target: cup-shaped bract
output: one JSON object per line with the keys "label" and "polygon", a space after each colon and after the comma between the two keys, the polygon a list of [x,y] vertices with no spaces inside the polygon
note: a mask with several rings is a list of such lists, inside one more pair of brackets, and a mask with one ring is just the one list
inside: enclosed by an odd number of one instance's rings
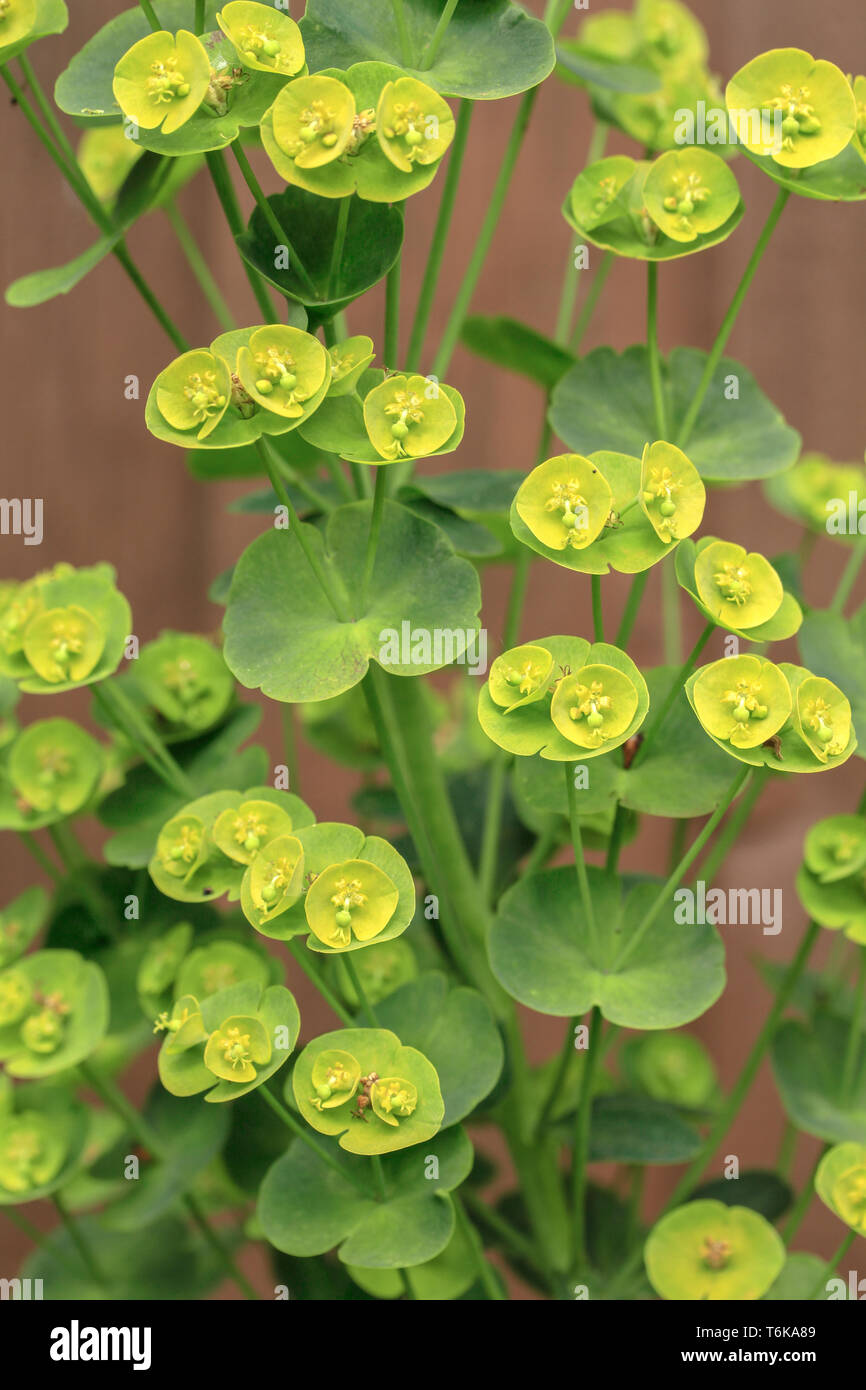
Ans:
{"label": "cup-shaped bract", "polygon": [[392,462],[401,458],[425,458],[440,450],[453,435],[457,427],[457,416],[453,403],[439,385],[422,376],[395,374],[387,378],[366,395],[363,406],[364,424],[370,441],[384,462]]}
{"label": "cup-shaped bract", "polygon": [[866,77],[859,75],[853,79],[852,86],[855,100],[856,116],[856,131],[854,141],[854,146],[865,160],[866,158]]}
{"label": "cup-shaped bract", "polygon": [[0,58],[4,49],[8,48],[26,39],[36,26],[38,15],[38,0],[0,0]]}
{"label": "cup-shaped bract", "polygon": [[644,1251],[646,1269],[651,1285],[661,1297],[668,1300],[758,1300],[769,1289],[785,1262],[785,1246],[777,1231],[763,1216],[749,1208],[729,1205],[716,1200],[704,1199],[687,1203],[663,1216],[650,1233]]}
{"label": "cup-shaped bract", "polygon": [[783,672],[771,662],[752,654],[718,660],[701,668],[693,684],[692,693],[694,708],[704,728],[713,736],[738,748],[754,748],[766,742],[781,728],[791,714],[793,701],[790,686]]}
{"label": "cup-shaped bract", "polygon": [[797,520],[814,532],[831,535],[856,542],[859,532],[851,532],[848,513],[851,494],[855,494],[855,504],[866,496],[866,471],[862,464],[838,463],[821,454],[805,453],[793,467],[766,480],[762,486],[774,507]]}
{"label": "cup-shaped bract", "polygon": [[850,703],[838,686],[825,678],[809,674],[797,684],[794,695],[793,718],[794,726],[813,754],[823,763],[842,754],[847,749],[852,733],[852,712]]}
{"label": "cup-shaped bract", "polygon": [[23,1019],[32,1001],[33,991],[27,975],[20,970],[6,969],[0,975],[0,1029]]}
{"label": "cup-shaped bract", "polygon": [[200,39],[182,28],[176,35],[163,30],[152,33],[135,43],[116,64],[112,86],[115,97],[125,116],[136,123],[143,130],[160,128],[166,136],[179,129],[196,113],[207,92],[211,75],[210,59]]}
{"label": "cup-shaped bract", "polygon": [[713,1062],[699,1040],[690,1034],[680,1031],[652,1031],[628,1039],[620,1055],[620,1064],[629,1083],[658,1101],[692,1109],[708,1106],[719,1084]]}
{"label": "cup-shaped bract", "polygon": [[[180,922],[149,944],[141,959],[136,978],[136,986],[139,996],[149,1001],[164,995],[174,983],[180,966],[192,943],[194,930],[190,923]],[[153,1011],[149,1008],[145,1011],[149,1014]]]}
{"label": "cup-shaped bract", "polygon": [[226,938],[213,940],[196,947],[185,956],[178,968],[174,985],[175,994],[194,996],[200,1002],[221,991],[246,981],[253,981],[261,988],[268,984],[271,976],[269,960],[262,952],[238,941]]}
{"label": "cup-shaped bract", "polygon": [[740,200],[739,188],[735,176],[720,156],[700,147],[690,148],[663,153],[651,166],[643,186],[644,202],[649,215],[665,235],[678,242],[692,242],[700,235],[712,232],[722,226],[734,212]]}
{"label": "cup-shaped bract", "polygon": [[74,605],[52,608],[38,614],[28,625],[23,645],[24,655],[39,677],[51,684],[85,681],[97,665],[105,644],[105,634],[96,618],[85,609]]}
{"label": "cup-shaped bract", "polygon": [[413,1083],[401,1077],[378,1078],[370,1087],[369,1094],[373,1111],[383,1122],[397,1128],[401,1120],[409,1118],[417,1108],[418,1096],[417,1089]]}
{"label": "cup-shaped bract", "polygon": [[357,1059],[348,1052],[338,1049],[326,1049],[318,1054],[312,1067],[311,1077],[314,1093],[309,1102],[317,1109],[335,1109],[352,1099],[357,1091],[361,1076],[361,1067]]}
{"label": "cup-shaped bract", "polygon": [[635,160],[625,154],[602,158],[588,165],[578,176],[569,194],[569,203],[572,214],[579,225],[590,231],[616,216],[622,216],[627,210],[619,198],[636,173],[638,166]]}
{"label": "cup-shaped bract", "polygon": [[331,361],[331,379],[328,392],[329,397],[337,397],[350,394],[355,390],[361,377],[372,361],[375,355],[373,340],[364,335],[357,335],[334,344],[329,350]]}
{"label": "cup-shaped bract", "polygon": [[675,446],[663,441],[645,444],[641,461],[640,506],[659,538],[666,543],[683,540],[692,534],[701,523],[706,503],[706,489],[698,471],[685,454]]}
{"label": "cup-shaped bract", "polygon": [[254,1081],[257,1076],[256,1067],[266,1064],[271,1058],[271,1041],[263,1024],[256,1016],[237,1016],[228,1017],[208,1038],[204,1052],[204,1066],[221,1080],[244,1083]]}
{"label": "cup-shaped bract", "polygon": [[376,136],[387,158],[400,170],[411,174],[414,165],[436,164],[444,155],[454,137],[455,123],[450,107],[438,93],[416,78],[403,77],[386,83],[381,92],[376,114]]}
{"label": "cup-shaped bract", "polygon": [[504,653],[495,659],[491,666],[488,678],[488,689],[494,702],[508,711],[543,698],[548,691],[555,672],[555,664],[552,654],[543,647],[530,644],[523,644]]}
{"label": "cup-shaped bract", "polygon": [[317,876],[306,895],[305,910],[307,921],[313,934],[326,945],[336,950],[346,949],[354,939],[363,942],[370,941],[383,932],[394,915],[399,901],[399,888],[384,870],[369,861],[355,859],[332,865]]}
{"label": "cup-shaped bract", "polygon": [[66,1156],[66,1133],[51,1115],[34,1110],[21,1112],[4,1117],[0,1122],[0,1189],[23,1198],[30,1190],[45,1187],[60,1170]]}
{"label": "cup-shaped bract", "polygon": [[[419,968],[415,953],[405,937],[372,943],[353,957],[354,972],[358,977],[365,996],[373,1006],[419,975]],[[342,996],[351,1009],[358,1010],[361,1006],[361,1000],[343,963],[338,956],[332,966]]]}
{"label": "cup-shaped bract", "polygon": [[156,847],[156,858],[165,872],[173,878],[183,880],[189,878],[207,857],[208,849],[205,824],[199,816],[185,811],[178,814],[165,823],[158,835]]}
{"label": "cup-shaped bract", "polygon": [[832,1147],[822,1158],[815,1175],[815,1189],[822,1201],[849,1227],[862,1236],[866,1236],[866,1145],[855,1142],[845,1142]]}
{"label": "cup-shaped bract", "polygon": [[625,738],[638,708],[639,700],[639,687],[624,671],[603,663],[592,663],[562,678],[555,688],[551,702],[551,718],[558,731],[567,739],[583,749],[601,752],[618,746]]}
{"label": "cup-shaped bract", "polygon": [[330,369],[328,353],[321,343],[310,334],[290,326],[272,325],[258,329],[251,337],[248,347],[242,347],[238,354],[237,371],[246,391],[263,408],[289,419],[301,419],[309,412],[309,403],[324,386]]}
{"label": "cup-shaped bract", "polygon": [[299,25],[284,11],[247,0],[231,0],[215,15],[219,27],[234,46],[244,66],[250,69],[291,77],[303,69],[305,58],[304,46]]}
{"label": "cup-shaped bract", "polygon": [[515,508],[522,521],[539,541],[553,551],[562,551],[569,547],[584,549],[598,537],[611,513],[612,495],[610,487],[600,470],[587,458],[574,454],[564,454],[546,460],[531,471],[519,488],[515,500]]}
{"label": "cup-shaped bract", "polygon": [[829,817],[815,824],[807,833],[804,845],[804,862],[807,869],[823,883],[831,883],[842,880],[866,870],[866,820],[856,814],[843,814]]}
{"label": "cup-shaped bract", "polygon": [[764,157],[770,156],[782,167],[799,170],[833,158],[849,144],[856,129],[857,111],[853,90],[843,72],[832,63],[795,48],[781,48],[757,56],[737,72],[727,85],[725,99],[737,137],[751,153]]}
{"label": "cup-shaped bract", "polygon": [[708,41],[705,31],[698,20],[685,5],[676,0],[637,0],[634,12],[634,21],[637,32],[655,66],[660,67],[673,63],[682,65],[703,63],[708,55]]}
{"label": "cup-shaped bract", "polygon": [[163,1048],[167,1055],[177,1055],[185,1052],[206,1042],[208,1034],[205,1028],[198,1000],[192,995],[185,994],[176,1000],[171,1010],[162,1012],[155,1021],[153,1030],[154,1034],[165,1033]]}
{"label": "cup-shaped bract", "polygon": [[230,858],[244,865],[250,865],[260,850],[276,837],[289,833],[292,829],[292,820],[289,813],[273,802],[254,799],[242,802],[238,808],[229,808],[219,814],[213,826],[212,837],[219,849]]}
{"label": "cup-shaped bract", "polygon": [[0,615],[0,673],[14,679],[24,693],[57,693],[100,680],[113,673],[122,658],[132,620],[127,602],[115,587],[115,573],[112,567],[101,563],[81,570],[61,563],[13,591]]}
{"label": "cup-shaped bract", "polygon": [[31,619],[44,607],[37,578],[23,583],[5,582],[0,597],[0,667],[4,668],[3,673],[12,676],[14,672],[14,658],[22,659],[24,634]]}
{"label": "cup-shaped bract", "polygon": [[782,582],[770,562],[760,553],[747,553],[743,546],[720,540],[701,548],[696,555],[694,575],[698,597],[706,610],[719,626],[741,631],[748,630],[768,621],[779,610],[784,594]]}
{"label": "cup-shaped bract", "polygon": [[49,900],[43,889],[35,886],[26,890],[0,911],[0,969],[9,965],[23,954],[42,926],[48,913]]}
{"label": "cup-shaped bract", "polygon": [[100,746],[87,732],[69,720],[59,718],[41,721],[29,726],[15,741],[9,753],[8,770],[10,778],[19,796],[19,807],[23,803],[38,814],[55,813],[58,817],[73,815],[89,801],[103,772],[104,760]]}
{"label": "cup-shaped bract", "polygon": [[135,685],[159,716],[177,729],[204,730],[218,722],[227,710],[234,692],[234,681],[220,653],[211,642],[200,636],[170,631],[142,647],[132,675]]}
{"label": "cup-shaped bract", "polygon": [[10,969],[0,973],[0,1058],[9,1076],[23,1078],[47,1076],[69,1069],[90,1055],[103,1039],[108,1025],[108,992],[105,978],[99,967],[72,950],[46,949],[24,956]]}
{"label": "cup-shaped bract", "polygon": [[215,354],[205,349],[194,349],[183,354],[161,372],[155,384],[157,406],[164,419],[174,428],[181,431],[196,430],[198,439],[203,440],[217,427],[228,409],[232,392],[231,374],[227,363]]}
{"label": "cup-shaped bract", "polygon": [[283,834],[276,837],[255,854],[244,879],[253,905],[267,922],[294,905],[303,891],[304,851],[300,841],[293,835]]}
{"label": "cup-shaped bract", "polygon": [[300,169],[308,170],[322,167],[339,158],[352,137],[356,114],[355,100],[351,90],[338,79],[327,76],[299,77],[285,86],[277,97],[270,111],[271,127],[274,139],[282,153]]}

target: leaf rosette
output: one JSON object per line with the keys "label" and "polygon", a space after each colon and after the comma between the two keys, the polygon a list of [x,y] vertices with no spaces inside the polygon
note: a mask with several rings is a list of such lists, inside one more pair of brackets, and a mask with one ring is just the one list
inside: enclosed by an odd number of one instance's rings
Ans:
{"label": "leaf rosette", "polygon": [[[445,1111],[437,1073],[425,1056],[415,1048],[403,1046],[397,1036],[388,1030],[356,1028],[327,1033],[308,1044],[299,1057],[292,1076],[293,1093],[302,1117],[320,1133],[339,1137],[340,1147],[348,1152],[367,1155],[389,1153],[431,1139],[440,1128]],[[341,1078],[359,1072],[357,1084],[330,1089],[333,1106],[322,1103],[323,1074],[319,1059],[325,1053],[330,1059],[336,1050],[342,1055]]]}
{"label": "leaf rosette", "polygon": [[300,1016],[293,996],[282,984],[263,987],[254,980],[245,980],[200,1001],[188,994],[177,1001],[165,1027],[165,1037],[158,1058],[158,1068],[163,1087],[173,1095],[188,1096],[205,1092],[205,1100],[213,1104],[233,1101],[262,1085],[287,1061],[295,1045],[300,1027]]}
{"label": "leaf rosette", "polygon": [[778,1233],[766,1218],[747,1207],[729,1206],[719,1201],[704,1199],[690,1202],[661,1218],[651,1232],[644,1249],[647,1274],[656,1292],[665,1300],[757,1300],[768,1290],[785,1263],[785,1247]]}
{"label": "leaf rosette", "polygon": [[[631,659],[616,647],[575,637],[556,637],[533,641],[528,648],[551,657],[555,669],[536,698],[505,706],[494,697],[493,690],[503,699],[502,676],[505,670],[519,675],[525,647],[502,654],[479,695],[478,720],[489,739],[507,751],[524,757],[540,753],[542,758],[561,762],[599,756],[625,743],[642,724],[650,704],[645,681]],[[530,658],[530,682],[540,669],[541,655]]]}
{"label": "leaf rosette", "polygon": [[788,639],[800,628],[803,613],[796,599],[784,590],[781,580],[770,562],[760,553],[748,553],[740,545],[703,536],[697,543],[689,541],[678,549],[676,565],[677,578],[703,615],[718,626],[748,641],[770,642]]}

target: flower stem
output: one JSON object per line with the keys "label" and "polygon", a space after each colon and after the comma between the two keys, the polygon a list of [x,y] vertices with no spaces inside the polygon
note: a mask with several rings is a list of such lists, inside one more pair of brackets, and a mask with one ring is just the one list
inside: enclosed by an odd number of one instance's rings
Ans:
{"label": "flower stem", "polygon": [[152,729],[119,682],[104,681],[93,686],[94,697],[112,723],[130,739],[142,757],[159,777],[176,793],[188,800],[194,799],[195,789],[190,780],[169,752],[159,735]]}
{"label": "flower stem", "polygon": [[772,770],[768,767],[753,770],[751,782],[734,810],[732,810],[712,848],[701,865],[701,875],[707,883],[711,883],[733,846],[737,841],[769,779]]}
{"label": "flower stem", "polygon": [[19,838],[45,873],[56,885],[62,881],[62,875],[45,852],[32,831],[18,831]]}
{"label": "flower stem", "polygon": [[659,707],[633,760],[632,766],[636,767],[643,761],[665,719],[694,669],[702,652],[714,630],[715,626],[714,622],[708,622],[697,640],[688,657],[673,679],[662,703]]}
{"label": "flower stem", "polygon": [[139,0],[139,4],[153,31],[160,31],[162,27],[154,10],[150,0]]}
{"label": "flower stem", "polygon": [[597,951],[598,945],[597,927],[584,854],[572,764],[567,761],[564,765],[569,819],[576,872],[584,916],[590,937],[593,955]]}
{"label": "flower stem", "polygon": [[327,283],[326,298],[330,299],[334,293],[337,280],[342,264],[352,200],[351,193],[340,200],[336,227]]}
{"label": "flower stem", "polygon": [[536,1272],[544,1277],[532,1243],[519,1231],[508,1222],[496,1209],[491,1207],[472,1191],[468,1190],[462,1194],[462,1200],[472,1213],[475,1219],[499,1237],[514,1257],[531,1265]]}
{"label": "flower stem", "polygon": [[376,470],[375,486],[363,573],[359,591],[359,604],[358,613],[359,617],[365,615],[370,583],[375,564],[387,490],[387,473],[385,467],[379,466]]}
{"label": "flower stem", "polygon": [[293,1115],[291,1111],[279,1101],[264,1083],[255,1091],[294,1135],[317,1155],[319,1159],[334,1171],[344,1180],[350,1182],[365,1198],[374,1199],[367,1186],[348,1168],[338,1162],[332,1155],[328,1148],[313,1136],[305,1125]]}
{"label": "flower stem", "polygon": [[662,381],[660,356],[658,340],[657,305],[658,292],[657,285],[658,266],[656,262],[650,260],[647,264],[647,341],[651,386],[655,419],[655,427],[658,439],[665,440],[667,436],[666,406]]}
{"label": "flower stem", "polygon": [[828,1146],[824,1145],[811,1170],[808,1178],[780,1233],[785,1244],[789,1247],[801,1225],[807,1213],[815,1194],[814,1181],[819,1164]]}
{"label": "flower stem", "polygon": [[307,976],[329,1006],[345,1025],[350,1026],[353,1021],[352,1015],[344,1007],[324,979],[319,969],[313,964],[312,957],[315,953],[308,950],[299,939],[291,939],[286,943],[292,955],[299,966]]}
{"label": "flower stem", "polygon": [[577,353],[583,339],[584,334],[592,318],[597,303],[613,265],[615,256],[613,252],[607,251],[594,275],[592,282],[583,304],[580,309],[568,346],[572,352]]}
{"label": "flower stem", "polygon": [[219,324],[226,332],[234,329],[237,325],[215,279],[174,199],[170,199],[165,205],[163,209],[188,264]]}
{"label": "flower stem", "polygon": [[200,36],[204,33],[206,0],[195,0],[195,10],[193,31],[196,36]]}
{"label": "flower stem", "polygon": [[[554,339],[556,343],[565,346],[569,341],[571,324],[578,293],[582,280],[582,271],[574,263],[575,251],[583,244],[578,236],[573,236],[569,243],[568,259],[558,311]],[[601,158],[606,143],[609,127],[605,122],[597,119],[594,123],[585,160],[586,167]]]}
{"label": "flower stem", "polygon": [[237,1266],[230,1252],[225,1246],[203,1211],[197,1198],[191,1193],[187,1192],[183,1197],[183,1203],[193,1221],[206,1241],[217,1256],[231,1279],[238,1285],[247,1300],[258,1301],[258,1294]]}
{"label": "flower stem", "polygon": [[752,769],[747,764],[737,775],[726,794],[691,846],[670,875],[614,963],[614,970],[619,972],[637,948],[689,868],[705,845],[744,784]]}
{"label": "flower stem", "polygon": [[319,297],[315,286],[268,199],[265,195],[248,160],[238,137],[231,145],[231,149],[247,186],[271,231],[277,239],[277,244],[285,246],[292,265],[307,294],[315,301]]}
{"label": "flower stem", "polygon": [[839,1264],[849,1250],[857,1235],[857,1231],[852,1229],[846,1235],[840,1245],[828,1261],[810,1293],[804,1301],[815,1301],[821,1292],[825,1290],[826,1284],[833,1275]]}
{"label": "flower stem", "polygon": [[829,611],[835,614],[842,615],[847,602],[866,557],[866,543],[858,540],[849,557],[829,606]]}
{"label": "flower stem", "polygon": [[399,364],[400,295],[401,277],[401,256],[398,256],[388,273],[386,280],[386,289],[383,357],[386,368],[396,370]]}
{"label": "flower stem", "polygon": [[474,105],[470,99],[463,99],[458,110],[455,133],[450,153],[433,236],[417,304],[405,363],[407,371],[414,372],[419,370],[423,348],[454,210]]}
{"label": "flower stem", "polygon": [[343,954],[343,962],[352,985],[358,997],[361,1009],[371,1027],[376,1028],[380,1027],[375,1011],[366,994],[354,963],[351,958],[351,951]]}
{"label": "flower stem", "polygon": [[431,38],[423,51],[418,67],[419,72],[429,71],[435,61],[453,15],[459,0],[446,0],[444,8]]}
{"label": "flower stem", "polygon": [[481,1241],[475,1228],[469,1219],[461,1198],[456,1192],[451,1194],[455,1212],[457,1226],[471,1250],[481,1284],[484,1290],[486,1299],[494,1301],[507,1301],[507,1296],[503,1291],[490,1264],[485,1257]]}
{"label": "flower stem", "polygon": [[640,606],[650,574],[649,568],[633,577],[626,603],[615,638],[615,645],[622,648],[626,647],[634,627]]}
{"label": "flower stem", "polygon": [[504,750],[497,749],[490,764],[490,768],[483,825],[479,866],[479,881],[485,902],[492,905],[494,899],[502,816],[510,757]]}
{"label": "flower stem", "polygon": [[844,1107],[850,1099],[857,1071],[857,1066],[864,1011],[866,1004],[866,947],[860,946],[859,951],[858,969],[854,1003],[844,1057],[840,1093],[841,1102]]}
{"label": "flower stem", "polygon": [[414,58],[403,4],[403,0],[391,0],[398,37],[403,65],[410,68],[414,66]]}
{"label": "flower stem", "polygon": [[782,188],[779,192],[719,330],[707,359],[703,373],[685,416],[677,431],[676,445],[684,450],[688,444],[706,394],[755,273],[789,197],[789,190]]}
{"label": "flower stem", "polygon": [[[233,240],[243,234],[244,226],[239,205],[223,150],[207,152],[205,157],[214,187],[221,205]],[[244,269],[263,319],[270,324],[279,321],[264,281],[257,271],[244,260]]]}
{"label": "flower stem", "polygon": [[350,621],[342,600],[336,592],[327,575],[323,565],[313,548],[305,527],[301,522],[296,510],[277,470],[269,443],[261,437],[256,443],[256,447],[267,471],[273,490],[282,504],[287,510],[291,525],[290,533],[295,536],[320,587],[340,623]]}
{"label": "flower stem", "polygon": [[85,1268],[95,1283],[105,1291],[110,1290],[110,1281],[101,1266],[89,1242],[82,1233],[78,1223],[69,1211],[61,1194],[57,1191],[51,1198],[53,1206],[78,1253]]}
{"label": "flower stem", "polygon": [[571,1181],[572,1187],[572,1219],[573,1257],[576,1270],[583,1271],[587,1261],[586,1240],[586,1169],[589,1151],[592,1107],[592,1091],[603,1024],[600,1010],[597,1005],[592,1008],[588,1047],[583,1072],[576,1120]]}
{"label": "flower stem", "polygon": [[604,630],[600,576],[593,574],[591,578],[591,592],[594,641],[604,643]]}

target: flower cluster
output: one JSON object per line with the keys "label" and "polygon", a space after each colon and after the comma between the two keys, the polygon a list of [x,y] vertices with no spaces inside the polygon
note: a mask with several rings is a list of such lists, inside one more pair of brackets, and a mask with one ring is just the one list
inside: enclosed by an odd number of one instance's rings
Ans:
{"label": "flower cluster", "polygon": [[798,602],[784,589],[776,568],[760,553],[747,553],[741,545],[703,536],[696,544],[690,541],[679,548],[677,555],[677,578],[706,619],[735,635],[754,642],[780,641],[792,636],[802,624],[802,611]]}
{"label": "flower cluster", "polygon": [[0,674],[13,679],[24,692],[41,694],[65,691],[101,680],[113,673],[122,658],[131,623],[130,608],[115,586],[115,573],[110,565],[97,565],[83,570],[63,563],[18,585],[7,586],[0,600]]}
{"label": "flower cluster", "polygon": [[0,777],[0,826],[16,829],[30,829],[52,823],[81,811],[91,799],[99,784],[105,767],[105,758],[101,747],[86,731],[67,719],[59,718],[40,721],[29,726],[12,741]]}
{"label": "flower cluster", "polygon": [[256,980],[246,980],[202,999],[187,993],[176,999],[172,1008],[158,1017],[154,1031],[165,1033],[158,1060],[160,1078],[166,1090],[175,1095],[187,1096],[206,1092],[205,1099],[212,1103],[231,1101],[264,1082],[286,1062],[296,1041],[301,1020],[292,994],[280,984],[263,989]]}
{"label": "flower cluster", "polygon": [[840,929],[853,941],[866,945],[866,822],[860,815],[840,814],[823,819],[810,828],[805,840],[803,862],[796,880],[797,893],[807,913],[822,926],[836,930]]}

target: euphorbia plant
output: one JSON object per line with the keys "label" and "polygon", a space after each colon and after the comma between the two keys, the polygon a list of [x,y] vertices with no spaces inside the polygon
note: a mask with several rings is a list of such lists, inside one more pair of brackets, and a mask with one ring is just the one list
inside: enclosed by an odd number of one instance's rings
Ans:
{"label": "euphorbia plant", "polygon": [[[56,82],[56,107],[86,128],[78,152],[29,64],[28,46],[66,26],[63,0],[0,0],[0,75],[100,234],[72,265],[26,276],[6,293],[20,307],[64,293],[113,252],[171,340],[138,425],[200,478],[257,478],[245,506],[270,522],[211,591],[226,609],[220,640],[170,629],[141,646],[113,567],[62,564],[0,589],[0,826],[26,844],[53,885],[28,889],[0,913],[0,1205],[52,1198],[63,1221],[27,1262],[50,1296],[174,1296],[182,1247],[188,1295],[208,1293],[227,1271],[246,1298],[260,1296],[235,1263],[245,1242],[262,1242],[294,1298],[507,1299],[523,1280],[551,1299],[823,1298],[835,1263],[787,1250],[815,1192],[855,1239],[866,1210],[866,824],[861,803],[819,822],[808,834],[796,891],[810,921],[785,967],[768,972],[776,995],[739,1078],[727,1089],[690,1026],[725,993],[724,917],[684,912],[696,870],[711,884],[768,781],[831,771],[854,755],[866,704],[862,613],[844,614],[864,551],[858,540],[828,613],[814,609],[798,556],[761,555],[704,528],[711,489],[763,481],[773,503],[815,532],[833,499],[863,485],[864,470],[809,454],[745,368],[722,357],[734,320],[788,198],[866,199],[862,80],[792,47],[757,56],[728,82],[726,112],[700,25],[677,0],[643,0],[560,35],[572,6],[552,0],[539,20],[507,0],[310,0],[298,20],[268,0],[142,0],[89,37]],[[540,83],[556,75],[589,91],[592,124],[585,167],[565,167],[547,212],[591,252],[594,280],[575,327],[572,258],[554,338],[513,320],[467,318]],[[710,351],[658,349],[659,266],[745,236],[737,154],[764,169],[780,190]],[[430,465],[474,437],[451,356],[458,340],[545,387],[547,419],[535,458],[507,457],[500,472]],[[515,122],[478,239],[437,349],[427,333],[476,103],[517,97]],[[807,1187],[796,1196],[786,1174],[718,1176],[713,1162],[766,1053],[792,1127],[828,1145]],[[217,320],[188,341],[125,250],[125,231],[164,208]],[[616,259],[646,261],[647,340],[626,350],[580,353],[581,333]],[[255,298],[237,325],[173,200],[190,178],[221,208]],[[439,182],[440,208],[408,344],[400,341],[401,253],[408,202]],[[320,822],[315,777],[299,788],[295,738],[360,774],[349,821]],[[665,659],[642,671],[628,650],[652,570],[663,574]],[[670,869],[621,873],[620,851],[650,817],[674,823]],[[507,621],[489,656],[480,602],[490,560],[514,570]],[[539,635],[522,613],[530,564],[564,595],[557,635]],[[530,1066],[520,1006],[566,1020],[561,1055]],[[92,730],[52,708],[18,726],[16,700],[90,690]],[[717,102],[726,134],[709,150],[678,137],[682,106]],[[253,738],[260,712],[250,690],[282,705],[287,751],[278,766]],[[139,1053],[151,1059],[155,1088],[139,1113],[118,1082]],[[686,1165],[661,1212],[641,1200],[646,1168]],[[844,946],[834,975],[805,972],[823,926]],[[625,611],[614,629],[602,581],[612,570],[631,577]],[[99,864],[83,853],[75,823],[91,815],[108,831]],[[491,1128],[507,1145],[499,1198],[489,1198]],[[696,607],[705,626],[690,654],[681,650],[681,614]],[[304,1014],[317,990],[336,1025],[316,1035]],[[364,295],[385,280],[385,325],[372,322]],[[590,600],[592,631],[574,631],[574,597]],[[604,154],[610,130],[638,142],[631,153]],[[246,222],[225,150],[251,196]],[[617,1165],[602,1185],[587,1176],[595,1161]],[[424,679],[451,667],[448,687]]]}

